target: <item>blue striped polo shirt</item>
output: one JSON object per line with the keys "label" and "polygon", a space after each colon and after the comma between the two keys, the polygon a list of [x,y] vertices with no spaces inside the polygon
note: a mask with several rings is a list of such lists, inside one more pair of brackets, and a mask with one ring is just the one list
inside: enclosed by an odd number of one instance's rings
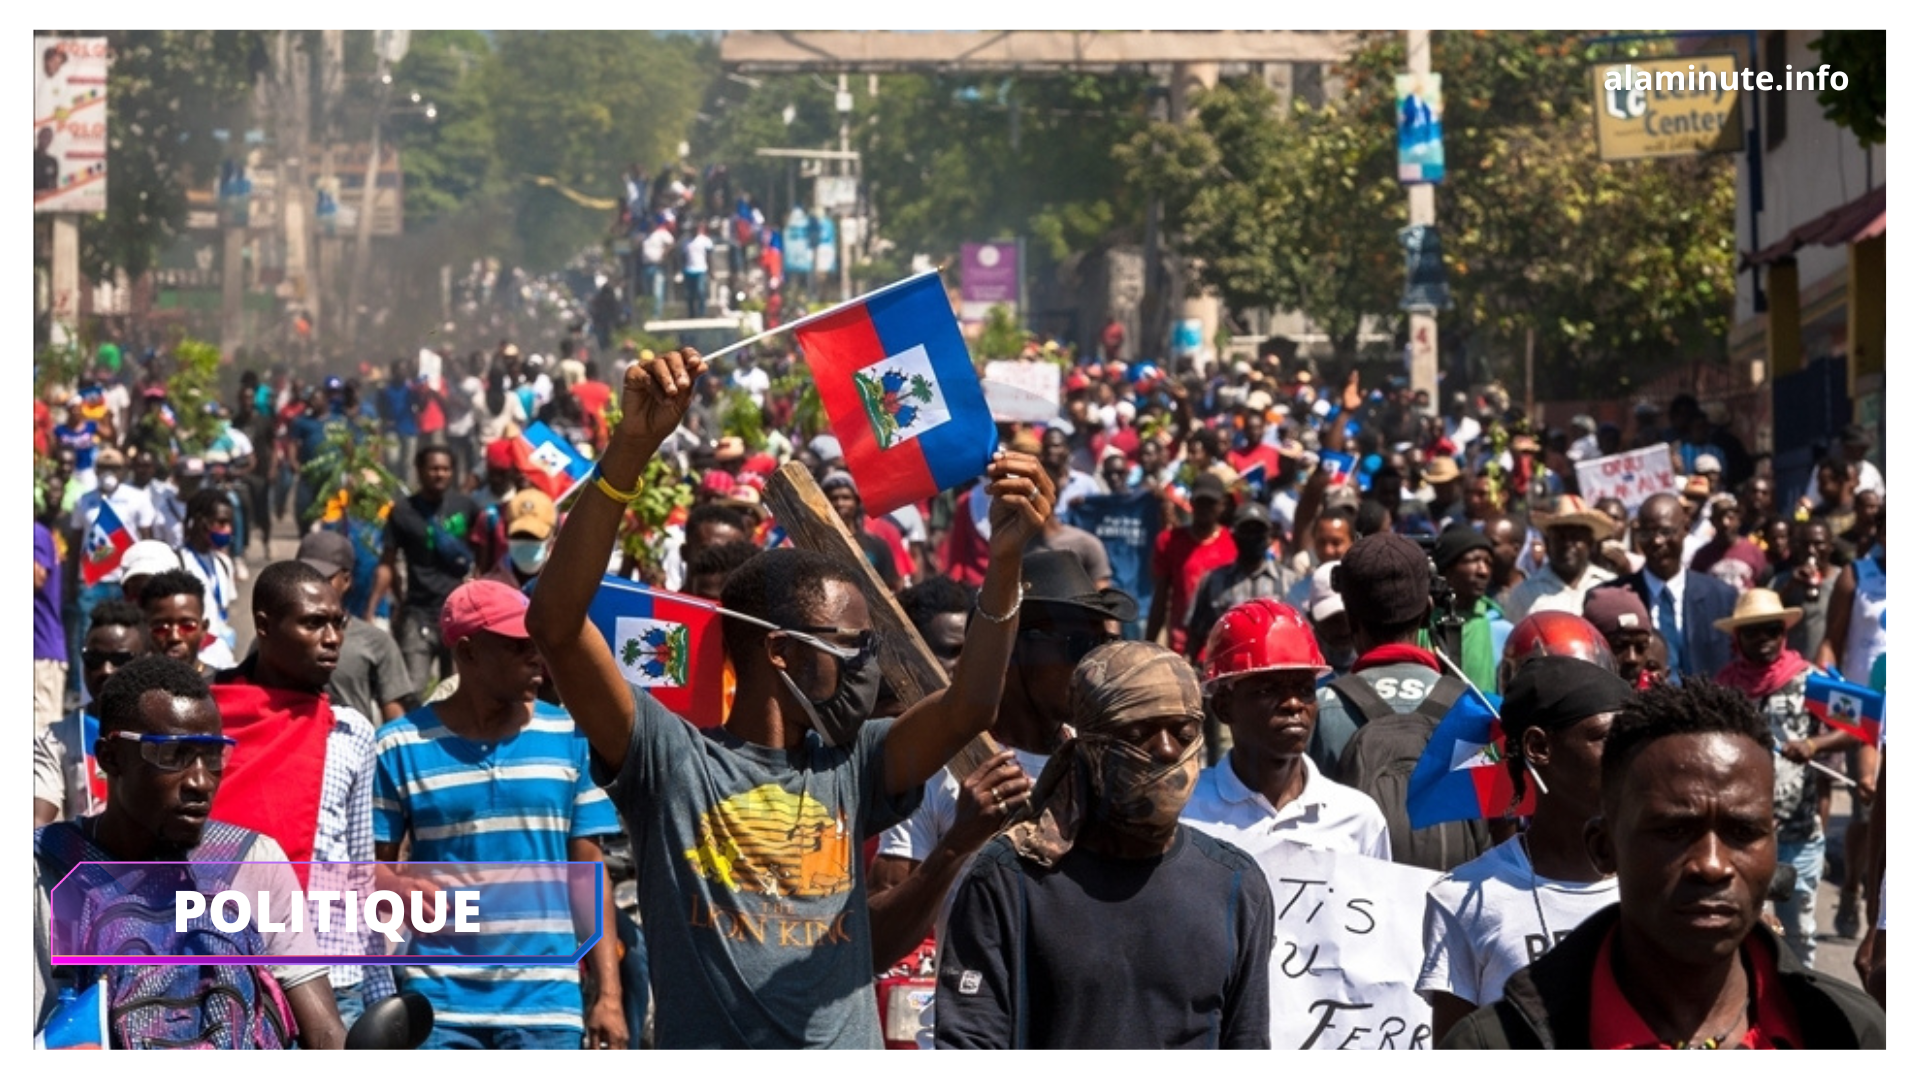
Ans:
{"label": "blue striped polo shirt", "polygon": [[[566,862],[568,840],[616,834],[620,828],[611,801],[589,778],[588,743],[564,710],[537,701],[529,724],[509,739],[484,744],[458,736],[440,722],[434,705],[426,705],[379,728],[378,773],[373,809],[376,840],[385,843],[412,836],[411,862]],[[579,976],[575,965],[475,966],[429,964],[402,968],[404,988],[423,993],[432,1002],[437,1022],[452,1026],[583,1029]],[[416,937],[406,950],[413,955],[568,955],[577,941],[563,881],[487,885],[479,902],[489,933]]]}

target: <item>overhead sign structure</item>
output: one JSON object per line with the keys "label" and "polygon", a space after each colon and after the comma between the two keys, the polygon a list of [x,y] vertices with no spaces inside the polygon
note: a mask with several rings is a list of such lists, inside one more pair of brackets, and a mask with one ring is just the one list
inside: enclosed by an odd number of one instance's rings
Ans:
{"label": "overhead sign structure", "polygon": [[1597,141],[1600,159],[1610,161],[1742,150],[1745,129],[1740,118],[1739,72],[1733,54],[1652,59],[1595,65],[1591,68]]}
{"label": "overhead sign structure", "polygon": [[109,48],[105,37],[34,37],[35,95],[34,209],[36,213],[103,213],[107,204],[107,112]]}

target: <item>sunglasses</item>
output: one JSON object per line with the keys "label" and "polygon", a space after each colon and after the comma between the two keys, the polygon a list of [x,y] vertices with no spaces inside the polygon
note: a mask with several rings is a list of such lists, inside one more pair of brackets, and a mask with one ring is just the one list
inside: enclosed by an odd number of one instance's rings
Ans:
{"label": "sunglasses", "polygon": [[83,663],[86,668],[98,668],[109,664],[116,667],[124,667],[137,657],[131,651],[118,651],[110,652],[87,649],[81,653]]}
{"label": "sunglasses", "polygon": [[142,759],[162,772],[177,772],[186,770],[197,760],[210,772],[217,774],[224,770],[237,743],[234,739],[222,736],[139,734],[118,730],[103,736],[139,743]]}
{"label": "sunglasses", "polygon": [[[804,626],[778,631],[784,635],[793,638],[838,658],[848,670],[858,670],[877,655],[877,643],[872,630],[854,631],[842,628],[826,626]],[[854,644],[850,646],[831,643],[814,636],[816,634],[854,634]]]}
{"label": "sunglasses", "polygon": [[1106,633],[1074,632],[1063,633],[1037,629],[1027,629],[1019,632],[1019,636],[1031,642],[1059,647],[1070,660],[1076,664],[1093,650],[1101,646],[1119,640],[1117,636]]}
{"label": "sunglasses", "polygon": [[164,635],[170,632],[185,635],[197,633],[201,629],[202,621],[194,618],[182,617],[173,620],[161,619],[150,620],[149,625],[150,632],[156,635]]}

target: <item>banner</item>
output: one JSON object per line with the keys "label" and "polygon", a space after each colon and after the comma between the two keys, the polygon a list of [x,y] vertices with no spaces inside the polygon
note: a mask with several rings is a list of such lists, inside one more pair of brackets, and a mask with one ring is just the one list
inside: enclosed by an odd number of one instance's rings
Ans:
{"label": "banner", "polygon": [[[1744,149],[1744,131],[1740,111],[1739,73],[1734,55],[1724,54],[1637,60],[1630,63],[1602,63],[1591,68],[1597,146],[1600,160],[1614,161],[1648,157],[1690,156],[1704,153]],[[1774,92],[1786,91],[1785,85],[1774,85]],[[1816,89],[1808,80],[1805,91]]]}
{"label": "banner", "polygon": [[1283,841],[1255,855],[1272,888],[1277,929],[1270,970],[1272,1046],[1277,1049],[1432,1049],[1431,1009],[1414,989],[1424,958],[1422,927],[1427,891],[1441,874],[1359,855],[1324,851]]}
{"label": "banner", "polygon": [[1402,184],[1437,183],[1444,179],[1445,171],[1442,135],[1442,74],[1399,74],[1395,76],[1398,159],[1398,178]]}
{"label": "banner", "polygon": [[34,207],[36,213],[103,213],[106,209],[107,159],[107,76],[110,61],[108,43],[105,37],[69,38],[35,36]]}
{"label": "banner", "polygon": [[1629,452],[1580,462],[1576,468],[1581,497],[1591,506],[1608,497],[1621,499],[1630,516],[1637,513],[1639,506],[1652,495],[1676,490],[1669,444],[1662,443]]}
{"label": "banner", "polygon": [[1019,248],[1015,241],[988,243],[962,243],[961,248],[960,287],[962,320],[969,323],[984,320],[993,306],[1004,305],[1019,316],[1020,281]]}
{"label": "banner", "polygon": [[1061,382],[1060,368],[1053,363],[998,360],[986,362],[982,384],[993,419],[997,422],[1048,422],[1060,416]]}

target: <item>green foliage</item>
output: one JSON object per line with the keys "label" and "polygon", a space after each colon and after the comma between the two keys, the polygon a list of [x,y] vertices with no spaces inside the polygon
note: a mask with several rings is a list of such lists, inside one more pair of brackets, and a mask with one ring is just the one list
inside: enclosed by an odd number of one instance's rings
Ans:
{"label": "green foliage", "polygon": [[796,363],[788,375],[771,380],[769,396],[780,398],[792,398],[794,402],[793,422],[797,425],[803,441],[829,430],[816,384],[805,363]]}
{"label": "green foliage", "polygon": [[1827,117],[1854,134],[1863,147],[1885,142],[1886,82],[1886,34],[1884,30],[1825,31],[1811,42],[1812,49],[1824,62],[1847,74],[1849,82],[1845,91],[1830,87],[1819,92],[1818,99]]}
{"label": "green foliage", "polygon": [[690,506],[693,499],[692,489],[677,472],[670,459],[663,455],[656,455],[648,461],[641,477],[639,496],[630,503],[624,518],[618,542],[620,550],[640,568],[644,580],[654,580],[663,570],[667,539],[666,524],[676,510]]}
{"label": "green foliage", "polygon": [[720,426],[724,434],[741,438],[750,452],[763,451],[767,444],[763,411],[746,391],[736,387],[730,387],[725,391],[720,415]]}
{"label": "green foliage", "polygon": [[1004,305],[996,304],[989,309],[979,337],[974,345],[974,356],[977,361],[1012,359],[1021,356],[1026,343],[1026,332],[1015,319],[1010,309]]}
{"label": "green foliage", "polygon": [[[1597,57],[1564,33],[1435,32],[1432,39],[1433,70],[1445,76],[1445,135],[1449,174],[1435,194],[1456,310],[1442,317],[1443,331],[1480,336],[1500,353],[1518,355],[1518,341],[1533,327],[1551,392],[1565,395],[1610,393],[1675,361],[1723,350],[1733,283],[1734,164],[1727,155],[1612,163],[1595,160],[1587,64]],[[1183,129],[1157,124],[1134,138],[1119,156],[1130,177],[1165,196],[1168,222],[1185,252],[1205,261],[1201,276],[1234,307],[1299,308],[1330,334],[1344,358],[1351,358],[1362,318],[1397,317],[1404,265],[1395,234],[1406,222],[1406,201],[1396,177],[1392,77],[1404,68],[1404,36],[1376,33],[1338,70],[1347,87],[1339,101],[1317,111],[1297,102],[1289,117],[1278,116],[1267,89],[1250,81],[1228,82],[1199,98],[1197,122]]]}
{"label": "green foliage", "polygon": [[495,36],[495,50],[486,63],[483,86],[492,113],[496,155],[512,169],[514,222],[530,264],[555,266],[603,234],[612,212],[583,208],[550,188],[532,185],[531,176],[548,176],[575,191],[595,197],[612,197],[621,191],[621,173],[635,161],[653,171],[674,157],[675,147],[693,121],[712,64],[710,43],[684,35],[661,35],[645,31],[502,31]]}
{"label": "green foliage", "polygon": [[208,412],[208,406],[219,401],[220,353],[218,347],[210,343],[184,338],[169,351],[174,367],[167,380],[168,398],[176,413],[177,423],[175,433],[182,455],[197,456],[204,454],[221,431],[224,422]]}
{"label": "green foliage", "polygon": [[382,464],[390,440],[371,422],[351,419],[330,424],[319,453],[301,469],[314,493],[313,503],[299,510],[303,525],[318,521],[332,522],[341,518],[363,522],[383,521],[393,501],[405,491],[403,483]]}
{"label": "green foliage", "polygon": [[394,72],[396,90],[419,94],[437,110],[434,121],[402,115],[389,124],[391,142],[399,149],[405,174],[404,213],[410,230],[461,210],[494,193],[509,156],[498,155],[493,113],[481,74],[491,51],[485,36],[473,30],[413,31],[409,52]]}
{"label": "green foliage", "polygon": [[222,157],[234,152],[212,136],[215,129],[224,129],[236,136],[245,125],[247,97],[253,85],[253,73],[266,65],[262,31],[118,30],[80,33],[105,34],[113,51],[108,84],[108,203],[106,213],[81,219],[81,271],[96,280],[109,279],[114,268],[125,271],[131,280],[145,272],[185,224],[187,187],[215,177]]}

